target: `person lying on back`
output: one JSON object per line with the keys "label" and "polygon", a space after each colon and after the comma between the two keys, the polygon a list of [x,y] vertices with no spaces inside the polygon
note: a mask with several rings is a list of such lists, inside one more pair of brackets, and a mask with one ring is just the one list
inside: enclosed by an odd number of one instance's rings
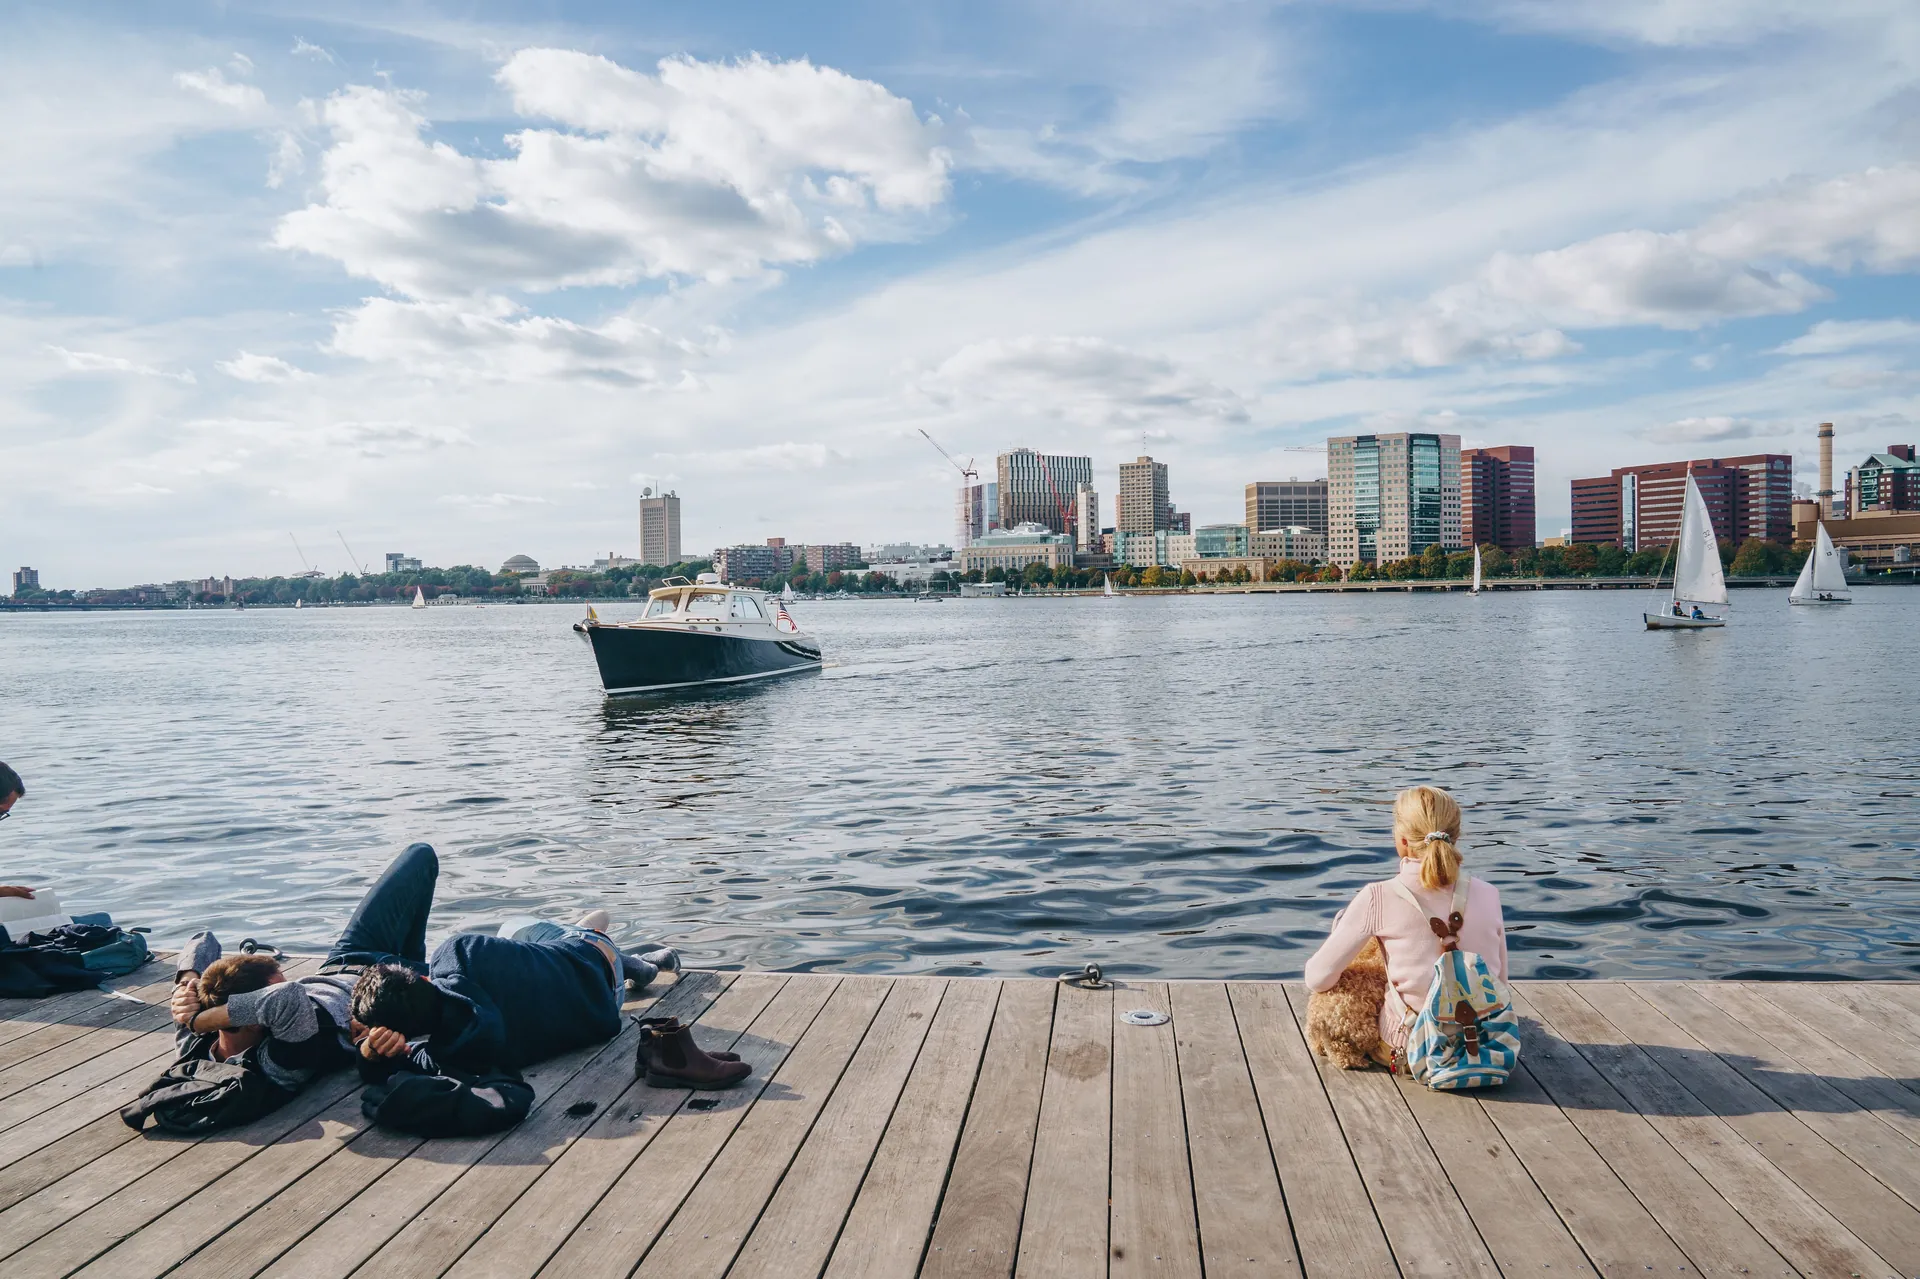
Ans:
{"label": "person lying on back", "polygon": [[215,1060],[230,1060],[259,1045],[255,1058],[270,1081],[295,1092],[319,1076],[352,1063],[356,1051],[348,1036],[352,979],[335,976],[311,976],[289,982],[275,957],[265,954],[222,955],[217,937],[208,932],[197,935],[180,955],[170,1008],[182,1041],[198,1033],[219,1032],[211,1054]]}

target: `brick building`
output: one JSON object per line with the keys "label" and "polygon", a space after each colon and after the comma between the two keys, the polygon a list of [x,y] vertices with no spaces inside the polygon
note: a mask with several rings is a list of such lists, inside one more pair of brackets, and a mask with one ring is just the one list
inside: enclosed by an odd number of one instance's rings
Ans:
{"label": "brick building", "polygon": [[1792,540],[1792,458],[1787,455],[1750,455],[1617,468],[1607,476],[1572,480],[1573,542],[1616,546],[1631,551],[1670,545],[1677,541],[1686,476],[1691,473],[1705,502],[1717,537],[1737,544],[1756,538],[1786,543]]}
{"label": "brick building", "polygon": [[1470,546],[1495,546],[1511,552],[1534,547],[1536,535],[1535,451],[1529,446],[1501,446],[1461,450],[1461,513],[1463,542]]}

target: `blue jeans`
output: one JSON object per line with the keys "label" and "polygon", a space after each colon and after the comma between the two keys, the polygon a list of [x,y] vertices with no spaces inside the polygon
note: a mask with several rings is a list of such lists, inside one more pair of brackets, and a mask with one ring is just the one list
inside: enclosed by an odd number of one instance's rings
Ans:
{"label": "blue jeans", "polygon": [[322,971],[345,966],[369,966],[398,962],[423,973],[427,970],[425,934],[438,871],[437,856],[429,845],[417,842],[402,852],[388,867],[364,897],[323,963]]}

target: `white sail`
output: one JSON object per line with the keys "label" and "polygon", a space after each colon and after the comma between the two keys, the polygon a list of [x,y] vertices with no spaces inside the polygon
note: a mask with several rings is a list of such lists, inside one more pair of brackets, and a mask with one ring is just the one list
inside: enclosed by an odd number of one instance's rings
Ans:
{"label": "white sail", "polygon": [[1103,595],[1109,597],[1116,596],[1117,593],[1114,588],[1111,576],[1107,575],[1104,580],[1103,591]]}
{"label": "white sail", "polygon": [[411,607],[418,609],[427,607],[421,587],[416,586],[416,592]]}
{"label": "white sail", "polygon": [[1482,559],[1480,546],[1476,545],[1474,549],[1474,559],[1472,593],[1477,594],[1482,591]]}
{"label": "white sail", "polygon": [[1790,593],[1790,601],[1802,602],[1814,599],[1814,578],[1816,562],[1819,558],[1819,547],[1810,550],[1801,570]]}
{"label": "white sail", "polygon": [[1728,600],[1717,541],[1709,513],[1697,486],[1690,473],[1687,477],[1676,562],[1673,595],[1676,600],[1707,604],[1726,604]]}
{"label": "white sail", "polygon": [[783,586],[780,599],[786,603],[792,603],[795,599],[795,595],[790,581]]}
{"label": "white sail", "polygon": [[1845,575],[1844,552],[1836,547],[1823,524],[1817,524],[1817,542],[1814,553],[1815,566],[1812,584],[1816,594],[1838,598],[1848,598],[1848,587]]}

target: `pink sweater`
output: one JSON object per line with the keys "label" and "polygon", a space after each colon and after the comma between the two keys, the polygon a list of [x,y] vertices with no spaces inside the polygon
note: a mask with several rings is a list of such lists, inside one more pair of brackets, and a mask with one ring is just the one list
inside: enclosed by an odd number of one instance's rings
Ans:
{"label": "pink sweater", "polygon": [[[1329,990],[1372,937],[1380,937],[1386,954],[1389,980],[1417,1009],[1428,992],[1433,965],[1442,948],[1427,921],[1429,917],[1444,919],[1451,908],[1452,888],[1433,892],[1421,887],[1418,861],[1402,860],[1396,880],[1411,889],[1426,911],[1419,915],[1384,881],[1366,884],[1336,917],[1330,935],[1305,966],[1305,983],[1312,992]],[[1460,942],[1462,949],[1482,955],[1503,982],[1509,974],[1503,915],[1497,888],[1469,873],[1468,900]],[[1389,994],[1380,1016],[1381,1036],[1390,1047],[1404,1047],[1405,1006]]]}

